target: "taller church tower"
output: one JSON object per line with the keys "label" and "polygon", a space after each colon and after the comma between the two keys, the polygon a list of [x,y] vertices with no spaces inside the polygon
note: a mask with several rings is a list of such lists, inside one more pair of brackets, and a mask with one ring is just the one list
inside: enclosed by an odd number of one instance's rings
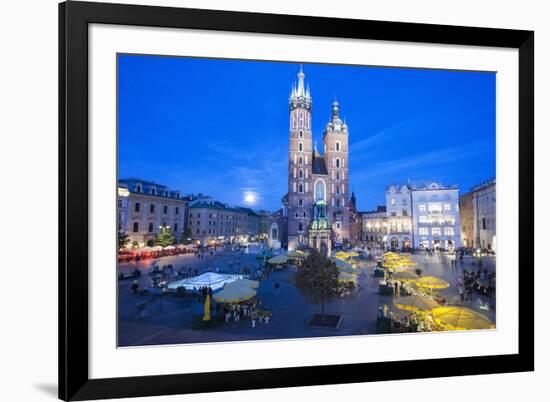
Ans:
{"label": "taller church tower", "polygon": [[311,221],[311,203],[313,191],[312,182],[313,145],[312,140],[312,100],[308,84],[307,88],[304,73],[301,66],[298,75],[298,81],[292,87],[289,99],[290,127],[289,144],[288,181],[288,249],[294,249],[299,245],[307,243],[307,229]]}

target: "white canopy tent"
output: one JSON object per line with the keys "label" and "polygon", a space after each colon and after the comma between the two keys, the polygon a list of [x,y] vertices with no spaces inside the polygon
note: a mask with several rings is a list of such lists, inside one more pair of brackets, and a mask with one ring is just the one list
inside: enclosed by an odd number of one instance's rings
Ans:
{"label": "white canopy tent", "polygon": [[187,290],[191,290],[206,286],[211,287],[213,291],[223,288],[226,283],[230,283],[243,278],[242,275],[225,274],[221,274],[210,272],[209,272],[193,277],[179,280],[169,283],[167,288],[174,289],[183,287]]}

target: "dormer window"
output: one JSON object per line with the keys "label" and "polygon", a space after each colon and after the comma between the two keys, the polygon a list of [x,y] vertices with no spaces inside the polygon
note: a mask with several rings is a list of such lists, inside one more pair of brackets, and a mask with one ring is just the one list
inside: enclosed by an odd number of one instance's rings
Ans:
{"label": "dormer window", "polygon": [[138,184],[136,187],[136,191],[137,193],[141,193],[141,185]]}
{"label": "dormer window", "polygon": [[156,195],[156,189],[153,187],[151,190],[151,195]]}

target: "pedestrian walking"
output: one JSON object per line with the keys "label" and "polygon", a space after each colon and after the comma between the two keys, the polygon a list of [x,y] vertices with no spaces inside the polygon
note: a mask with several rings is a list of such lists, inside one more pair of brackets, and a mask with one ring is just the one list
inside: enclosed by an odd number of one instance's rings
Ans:
{"label": "pedestrian walking", "polygon": [[275,282],[274,285],[274,291],[275,295],[278,295],[280,290],[280,284],[279,282]]}

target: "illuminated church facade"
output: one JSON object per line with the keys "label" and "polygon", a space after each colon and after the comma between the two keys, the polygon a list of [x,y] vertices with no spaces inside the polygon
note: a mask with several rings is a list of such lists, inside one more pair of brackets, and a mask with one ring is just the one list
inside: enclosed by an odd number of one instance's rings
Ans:
{"label": "illuminated church facade", "polygon": [[327,255],[337,244],[350,242],[350,213],[354,211],[353,198],[350,204],[348,150],[348,127],[340,116],[340,105],[335,99],[331,106],[331,116],[323,132],[323,155],[319,152],[313,139],[312,122],[313,103],[309,86],[305,82],[305,75],[301,67],[297,81],[292,87],[289,99],[289,149],[288,172],[288,195],[284,198],[287,214],[288,250],[311,247]]}

